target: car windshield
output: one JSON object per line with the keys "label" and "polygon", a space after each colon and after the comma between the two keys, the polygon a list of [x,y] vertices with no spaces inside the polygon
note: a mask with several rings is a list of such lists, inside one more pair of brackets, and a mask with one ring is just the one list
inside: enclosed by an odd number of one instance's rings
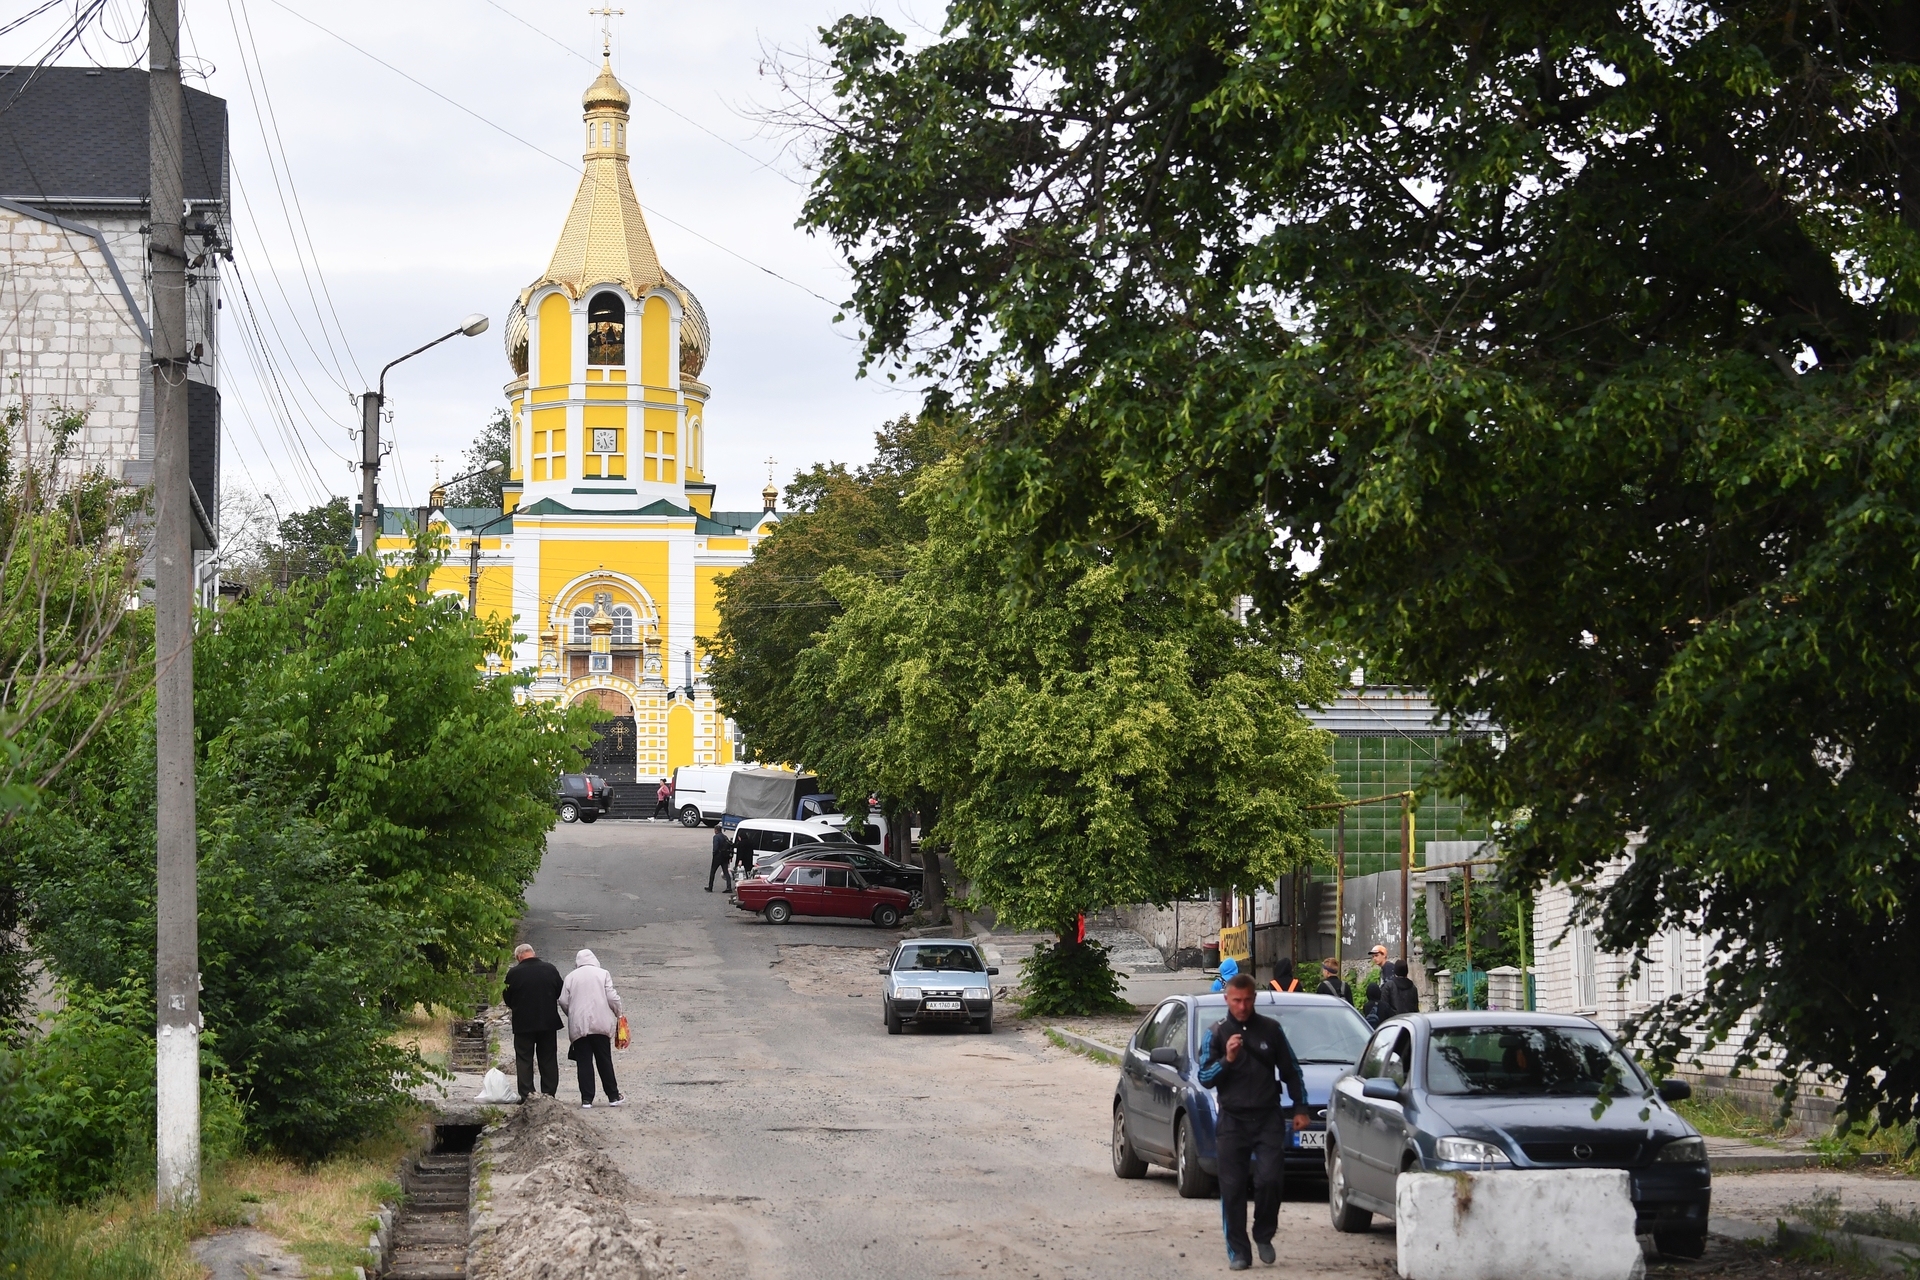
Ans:
{"label": "car windshield", "polygon": [[984,966],[977,951],[970,946],[935,946],[921,945],[903,949],[894,967],[896,971],[904,970],[984,972]]}
{"label": "car windshield", "polygon": [[[1307,1006],[1291,1007],[1257,1006],[1255,1011],[1279,1021],[1298,1062],[1356,1064],[1365,1048],[1371,1029],[1357,1014],[1336,1006]],[[1226,1013],[1225,1008],[1210,1008],[1201,1013],[1201,1040],[1203,1044]]]}
{"label": "car windshield", "polygon": [[1428,1090],[1435,1094],[1458,1095],[1545,1096],[1552,1095],[1594,1096],[1644,1093],[1647,1087],[1639,1073],[1598,1028],[1541,1026],[1452,1026],[1433,1029],[1427,1058]]}

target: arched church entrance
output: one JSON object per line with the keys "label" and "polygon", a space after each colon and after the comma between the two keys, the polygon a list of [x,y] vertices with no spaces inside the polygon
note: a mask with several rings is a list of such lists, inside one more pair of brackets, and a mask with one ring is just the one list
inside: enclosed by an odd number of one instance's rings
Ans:
{"label": "arched church entrance", "polygon": [[619,691],[608,689],[591,689],[583,692],[574,700],[575,704],[595,706],[605,716],[593,725],[594,739],[588,748],[588,770],[606,780],[612,789],[613,801],[608,817],[645,816],[636,812],[643,803],[650,812],[652,796],[642,796],[636,781],[637,736],[634,709],[630,700]]}

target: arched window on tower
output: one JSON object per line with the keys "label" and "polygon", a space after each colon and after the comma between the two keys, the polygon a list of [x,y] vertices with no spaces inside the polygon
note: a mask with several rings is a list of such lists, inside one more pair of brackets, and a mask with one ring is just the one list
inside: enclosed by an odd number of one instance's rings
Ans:
{"label": "arched window on tower", "polygon": [[588,627],[595,608],[592,604],[582,604],[573,610],[571,615],[570,644],[585,645],[590,643],[591,636]]}
{"label": "arched window on tower", "polygon": [[636,615],[631,607],[624,605],[615,605],[611,611],[612,628],[611,645],[632,645],[636,643]]}
{"label": "arched window on tower", "polygon": [[625,304],[619,294],[604,292],[594,296],[590,303],[588,319],[588,364],[603,366],[621,366],[625,364],[624,341]]}

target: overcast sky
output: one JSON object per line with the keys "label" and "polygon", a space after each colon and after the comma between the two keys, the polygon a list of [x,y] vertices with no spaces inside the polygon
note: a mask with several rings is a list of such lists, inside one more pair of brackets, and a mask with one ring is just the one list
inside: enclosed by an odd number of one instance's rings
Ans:
{"label": "overcast sky", "polygon": [[[190,83],[229,101],[240,273],[277,359],[293,412],[281,414],[241,341],[237,272],[227,268],[221,335],[226,485],[269,490],[298,507],[329,493],[358,496],[349,394],[366,389],[382,364],[482,311],[493,324],[480,338],[457,338],[397,368],[387,381],[398,464],[383,472],[383,500],[408,506],[425,500],[439,454],[448,477],[511,376],[502,345],[503,318],[519,290],[544,271],[578,182],[580,95],[596,74],[601,37],[586,0],[182,0]],[[871,8],[898,26],[938,20],[938,3],[867,0],[614,0],[614,70],[634,92],[632,176],[663,263],[702,299],[714,329],[707,471],[722,509],[756,508],[771,456],[781,483],[814,460],[864,461],[881,422],[918,407],[918,396],[881,376],[858,380],[856,331],[833,315],[850,287],[833,247],[794,229],[808,176],[752,116],[778,99],[762,61],[773,48],[812,47],[816,30],[850,10]],[[143,4],[109,0],[103,26],[60,62],[144,66]],[[77,4],[0,40],[0,62],[31,62]]]}

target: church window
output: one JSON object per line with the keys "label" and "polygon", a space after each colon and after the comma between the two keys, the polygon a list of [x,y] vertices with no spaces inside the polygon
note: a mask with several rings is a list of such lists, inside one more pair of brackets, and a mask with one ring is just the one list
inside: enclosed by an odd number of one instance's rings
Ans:
{"label": "church window", "polygon": [[625,132],[626,124],[618,124],[616,127],[616,133],[617,141],[620,146],[624,147],[626,143]]}
{"label": "church window", "polygon": [[589,365],[620,366],[625,364],[624,334],[625,308],[623,299],[616,293],[604,292],[594,296],[589,306],[588,323],[588,361]]}
{"label": "church window", "polygon": [[613,627],[610,642],[615,645],[632,645],[636,643],[636,615],[631,607],[624,605],[616,605],[611,612]]}
{"label": "church window", "polygon": [[593,613],[593,605],[588,604],[577,606],[571,613],[571,638],[570,643],[578,645],[588,644],[590,640],[588,625]]}

